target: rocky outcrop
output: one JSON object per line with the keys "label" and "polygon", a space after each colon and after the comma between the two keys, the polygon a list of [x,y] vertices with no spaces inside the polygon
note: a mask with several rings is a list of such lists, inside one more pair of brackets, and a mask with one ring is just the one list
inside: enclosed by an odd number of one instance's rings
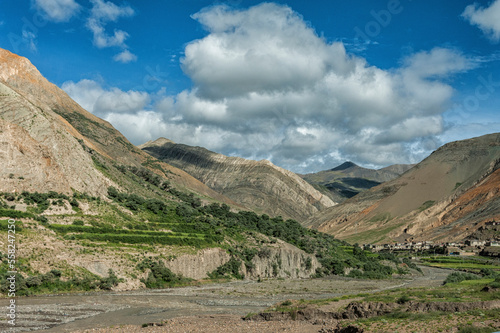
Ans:
{"label": "rocky outcrop", "polygon": [[243,273],[245,277],[250,279],[267,278],[308,278],[315,273],[316,269],[322,266],[315,257],[289,244],[280,241],[277,246],[273,247],[269,246],[261,249],[259,253],[251,260],[253,266],[250,270],[243,266]]}
{"label": "rocky outcrop", "polygon": [[195,279],[202,279],[207,278],[207,274],[213,271],[230,260],[231,256],[224,250],[219,248],[210,248],[199,251],[197,254],[190,254],[182,255],[174,259],[165,262],[165,266],[169,268],[173,273],[180,274],[185,277]]}
{"label": "rocky outcrop", "polygon": [[[256,280],[260,278],[308,278],[321,266],[315,256],[308,254],[294,246],[281,241],[273,246],[268,246],[262,247],[257,255],[255,255],[251,261],[252,267],[248,269],[242,262],[240,270],[246,279]],[[231,259],[231,255],[224,250],[219,248],[204,249],[195,254],[188,254],[179,256],[165,262],[165,266],[175,273],[193,279],[203,279],[208,277],[207,274],[212,272],[227,262]]]}
{"label": "rocky outcrop", "polygon": [[462,240],[490,221],[500,220],[500,196],[498,195],[500,186],[500,133],[497,133],[444,145],[423,161],[397,179],[383,184],[361,193],[337,206],[328,209],[310,219],[307,225],[332,234],[341,239],[362,243],[375,242],[384,243],[396,241],[434,240],[442,242]]}
{"label": "rocky outcrop", "polygon": [[302,222],[313,214],[336,204],[330,198],[316,190],[309,184],[294,173],[276,166],[267,160],[255,161],[234,157],[229,157],[215,153],[203,148],[177,144],[163,137],[153,142],[149,142],[139,147],[151,155],[187,172],[211,188],[247,208],[255,211],[273,216],[281,215],[285,218],[292,218]]}

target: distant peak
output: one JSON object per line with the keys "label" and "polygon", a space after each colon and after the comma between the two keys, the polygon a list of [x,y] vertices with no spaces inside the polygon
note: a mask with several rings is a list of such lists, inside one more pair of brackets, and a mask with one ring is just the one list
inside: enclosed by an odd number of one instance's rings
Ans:
{"label": "distant peak", "polygon": [[175,144],[175,142],[169,139],[162,137],[159,138],[152,142],[153,145],[162,145],[167,143],[171,143]]}
{"label": "distant peak", "polygon": [[330,170],[333,171],[340,171],[348,169],[353,167],[357,167],[357,165],[355,163],[348,161]]}
{"label": "distant peak", "polygon": [[168,143],[176,144],[171,140],[167,139],[163,137],[161,137],[153,141],[149,141],[143,144],[138,146],[138,148],[142,149],[148,147],[157,147],[162,146]]}

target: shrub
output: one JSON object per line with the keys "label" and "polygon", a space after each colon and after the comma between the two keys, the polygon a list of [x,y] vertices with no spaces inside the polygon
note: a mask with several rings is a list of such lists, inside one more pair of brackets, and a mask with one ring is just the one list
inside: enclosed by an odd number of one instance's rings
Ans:
{"label": "shrub", "polygon": [[233,277],[237,279],[242,279],[245,277],[238,271],[240,271],[241,263],[239,260],[234,257],[232,257],[229,261],[222,265],[212,272],[207,274],[211,279],[221,278],[226,277]]}
{"label": "shrub", "polygon": [[108,277],[102,278],[100,279],[99,284],[98,283],[100,289],[105,290],[111,290],[113,286],[117,286],[120,282],[123,282],[123,279],[119,279],[111,268],[108,272]]}
{"label": "shrub", "polygon": [[149,273],[146,279],[140,279],[145,284],[147,288],[163,288],[167,286],[173,286],[190,280],[174,273],[168,268],[164,266],[164,264],[161,260],[155,261],[149,258],[142,261],[142,262],[137,265],[137,269],[143,272],[149,269]]}
{"label": "shrub", "polygon": [[398,304],[404,304],[410,301],[411,300],[409,296],[405,295],[401,296],[397,301]]}
{"label": "shrub", "polygon": [[407,265],[410,268],[416,270],[421,273],[422,273],[422,271],[420,267],[419,267],[413,262],[408,258],[404,258],[403,261],[403,263]]}
{"label": "shrub", "polygon": [[449,274],[445,280],[443,284],[454,283],[458,283],[467,280],[476,280],[480,278],[480,277],[474,274],[468,273],[458,272],[454,272],[450,274]]}

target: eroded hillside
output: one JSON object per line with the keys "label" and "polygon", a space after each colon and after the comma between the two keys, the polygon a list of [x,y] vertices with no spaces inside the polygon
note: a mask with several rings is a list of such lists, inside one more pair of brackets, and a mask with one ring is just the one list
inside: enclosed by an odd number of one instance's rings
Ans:
{"label": "eroded hillside", "polygon": [[386,242],[412,240],[453,241],[463,239],[489,221],[500,219],[500,215],[498,170],[500,165],[500,133],[447,144],[440,148],[423,161],[397,179],[380,185],[358,195],[310,219],[308,225],[353,242]]}
{"label": "eroded hillside", "polygon": [[148,142],[140,147],[154,157],[184,170],[214,190],[226,196],[236,202],[252,210],[274,216],[280,215],[286,218],[291,218],[303,221],[315,213],[336,204],[329,197],[316,190],[309,184],[297,175],[287,170],[278,167],[266,160],[258,161],[247,160],[242,158],[224,156],[200,147],[193,147],[175,143],[169,140],[161,138],[153,142]]}
{"label": "eroded hillside", "polygon": [[0,49],[0,112],[1,126],[7,130],[0,136],[1,155],[2,163],[8,166],[0,171],[1,183],[1,191],[18,192],[25,190],[46,192],[52,190],[69,194],[73,191],[84,192],[92,195],[105,196],[107,188],[111,185],[130,190],[135,184],[122,176],[116,166],[131,166],[149,169],[181,189],[192,191],[207,198],[231,204],[235,203],[214,191],[183,171],[154,159],[133,145],[119,132],[107,122],[86,111],[75,102],[63,91],[45,79],[30,61],[6,50]]}

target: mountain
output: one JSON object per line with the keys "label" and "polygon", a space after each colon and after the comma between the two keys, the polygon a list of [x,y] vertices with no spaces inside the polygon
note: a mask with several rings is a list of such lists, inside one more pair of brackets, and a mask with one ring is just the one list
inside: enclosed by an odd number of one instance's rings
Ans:
{"label": "mountain", "polygon": [[[328,235],[304,228],[299,222],[243,210],[247,207],[260,207],[273,215],[300,217],[308,216],[334,203],[299,177],[266,161],[254,162],[217,155],[200,148],[183,148],[177,151],[187,154],[204,171],[211,171],[211,185],[218,184],[230,194],[241,192],[241,204],[236,202],[210,188],[184,171],[157,159],[132,144],[107,122],[84,110],[59,88],[47,81],[27,59],[0,48],[0,236],[6,238],[15,226],[16,238],[10,237],[9,244],[16,241],[16,264],[0,259],[0,279],[7,281],[8,271],[16,271],[16,295],[116,289],[162,288],[193,282],[189,279],[250,278],[305,278],[315,275],[342,274],[360,260],[354,258],[354,248]],[[0,295],[8,295],[8,284],[1,283]],[[157,140],[157,145],[174,144],[166,140]]]}
{"label": "mountain", "polygon": [[462,240],[482,227],[489,221],[499,221],[500,214],[500,132],[466,140],[449,143],[436,150],[427,158],[399,177],[363,192],[339,205],[327,209],[308,220],[307,225],[351,242],[361,242],[384,243],[408,240],[427,240],[439,242]]}
{"label": "mountain", "polygon": [[0,173],[0,191],[7,192],[37,191],[42,192],[54,191],[69,194],[74,191],[99,196],[105,196],[110,185],[119,188],[135,188],[133,182],[122,174],[115,166],[145,168],[170,181],[175,186],[230,204],[234,203],[206,186],[183,171],[154,159],[133,145],[109,123],[84,110],[63,91],[45,79],[30,61],[1,48],[0,50],[0,158],[4,167]]}
{"label": "mountain", "polygon": [[335,202],[341,202],[356,195],[361,192],[385,182],[396,178],[411,168],[414,165],[399,164],[376,170],[361,167],[352,162],[348,161],[332,169],[304,175],[301,175],[302,178],[324,193],[328,194]]}
{"label": "mountain", "polygon": [[163,138],[161,138],[153,142],[148,142],[140,147],[152,156],[187,172],[211,188],[238,203],[252,210],[274,216],[280,215],[286,218],[292,218],[302,222],[315,213],[336,204],[331,199],[317,191],[309,184],[294,173],[276,166],[267,160],[254,161],[236,157],[229,157],[212,152],[204,148],[178,144]]}

